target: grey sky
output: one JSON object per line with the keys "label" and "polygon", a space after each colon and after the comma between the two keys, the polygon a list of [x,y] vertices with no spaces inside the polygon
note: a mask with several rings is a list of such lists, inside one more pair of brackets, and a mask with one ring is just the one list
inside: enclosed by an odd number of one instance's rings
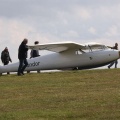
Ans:
{"label": "grey sky", "polygon": [[35,40],[39,40],[40,42],[41,43],[63,41],[72,41],[80,43],[93,42],[100,42],[104,44],[113,46],[115,42],[116,42],[120,43],[120,8],[120,0],[0,0],[0,50],[1,52],[4,48],[4,47],[8,46],[13,62],[19,61],[17,59],[17,53],[18,47],[21,42],[24,38],[28,38],[29,40],[29,44],[33,44]]}

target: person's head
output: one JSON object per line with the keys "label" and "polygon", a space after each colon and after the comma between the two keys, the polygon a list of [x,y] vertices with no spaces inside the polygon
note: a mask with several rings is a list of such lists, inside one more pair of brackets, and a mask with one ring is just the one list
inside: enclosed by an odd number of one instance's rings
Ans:
{"label": "person's head", "polygon": [[115,46],[118,46],[118,43],[115,43]]}
{"label": "person's head", "polygon": [[8,51],[8,49],[9,48],[5,47],[4,51]]}
{"label": "person's head", "polygon": [[34,43],[35,45],[39,44],[39,41],[35,41]]}
{"label": "person's head", "polygon": [[28,43],[28,39],[25,38],[23,41],[24,44],[27,44]]}

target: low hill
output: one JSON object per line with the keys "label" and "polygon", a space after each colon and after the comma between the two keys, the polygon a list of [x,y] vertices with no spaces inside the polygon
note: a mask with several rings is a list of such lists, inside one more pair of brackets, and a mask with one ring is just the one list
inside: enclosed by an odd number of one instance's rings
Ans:
{"label": "low hill", "polygon": [[0,76],[0,120],[95,120],[99,119],[104,120],[120,120],[120,69],[105,69],[103,70],[94,70],[74,71],[60,72],[48,73],[44,73],[36,74],[38,73],[30,74],[25,74],[24,76],[10,75],[6,75]]}

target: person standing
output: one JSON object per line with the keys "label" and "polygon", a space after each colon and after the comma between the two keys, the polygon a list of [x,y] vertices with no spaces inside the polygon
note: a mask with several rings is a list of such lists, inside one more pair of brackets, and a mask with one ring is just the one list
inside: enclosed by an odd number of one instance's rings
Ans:
{"label": "person standing", "polygon": [[[39,54],[39,50],[31,50],[30,57],[31,58],[39,57],[40,55]],[[39,41],[35,41],[34,43],[35,45],[39,44]],[[37,73],[40,73],[40,70],[37,70]]]}
{"label": "person standing", "polygon": [[25,38],[20,45],[18,50],[18,54],[19,64],[18,71],[17,75],[19,76],[24,75],[24,71],[28,64],[27,59],[28,46],[26,44],[28,43],[28,39]]}
{"label": "person standing", "polygon": [[[40,56],[39,54],[39,50],[31,50],[30,57],[30,58],[34,58]],[[34,42],[35,46],[36,45],[40,43],[37,41]]]}
{"label": "person standing", "polygon": [[7,47],[2,51],[1,56],[1,60],[4,65],[8,65],[10,60],[11,63],[13,61],[11,60],[9,52]]}
{"label": "person standing", "polygon": [[[12,61],[7,47],[2,51],[1,56],[1,60],[4,65],[8,65],[10,60],[11,63]],[[9,72],[6,73],[9,74]]]}
{"label": "person standing", "polygon": [[[117,68],[118,61],[116,60],[112,62],[108,65],[109,70],[115,63],[115,68]],[[113,49],[118,50],[118,43],[115,43],[115,46],[109,48]]]}

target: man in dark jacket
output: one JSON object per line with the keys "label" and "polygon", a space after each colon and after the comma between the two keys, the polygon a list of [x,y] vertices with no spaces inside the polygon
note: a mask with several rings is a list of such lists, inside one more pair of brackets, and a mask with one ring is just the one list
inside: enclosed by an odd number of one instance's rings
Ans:
{"label": "man in dark jacket", "polygon": [[[9,52],[7,47],[2,51],[1,56],[1,60],[4,65],[8,65],[10,60],[11,63],[13,61],[11,60]],[[9,74],[9,72],[6,73]]]}
{"label": "man in dark jacket", "polygon": [[5,65],[8,65],[9,61],[12,62],[12,61],[9,54],[8,48],[7,47],[2,51],[1,56],[2,63]]}
{"label": "man in dark jacket", "polygon": [[18,51],[19,67],[18,70],[18,76],[23,75],[24,75],[24,71],[28,64],[27,60],[27,56],[28,46],[26,45],[28,42],[29,41],[25,38],[20,45]]}

